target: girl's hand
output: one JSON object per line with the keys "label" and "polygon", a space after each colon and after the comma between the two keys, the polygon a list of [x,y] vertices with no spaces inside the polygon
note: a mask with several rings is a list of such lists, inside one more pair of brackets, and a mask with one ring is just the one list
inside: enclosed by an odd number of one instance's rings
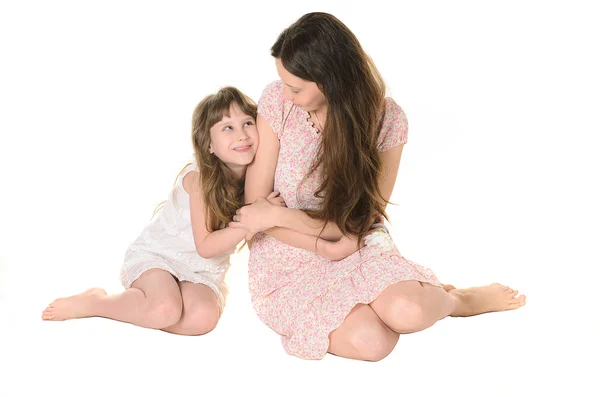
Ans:
{"label": "girl's hand", "polygon": [[272,204],[278,206],[287,207],[284,200],[280,195],[280,191],[273,191],[266,199]]}
{"label": "girl's hand", "polygon": [[252,204],[239,208],[233,218],[233,222],[229,222],[229,226],[235,228],[245,228],[251,235],[268,229],[277,226],[279,209],[282,207],[283,200],[278,197],[279,192],[273,192],[266,198],[259,198]]}

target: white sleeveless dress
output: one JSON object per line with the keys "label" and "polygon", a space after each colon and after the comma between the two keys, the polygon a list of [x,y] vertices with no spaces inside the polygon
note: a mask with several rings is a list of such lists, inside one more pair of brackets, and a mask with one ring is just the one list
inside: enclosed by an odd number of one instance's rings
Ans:
{"label": "white sleeveless dress", "polygon": [[178,178],[164,206],[155,218],[153,222],[146,226],[140,235],[128,248],[121,271],[121,282],[126,289],[146,271],[152,269],[162,269],[169,272],[180,281],[187,281],[206,285],[214,291],[218,299],[221,312],[224,308],[227,290],[224,280],[227,271],[230,265],[230,257],[234,249],[219,256],[209,259],[203,258],[197,253],[193,238],[190,213],[189,195],[182,186],[183,178],[191,171],[199,171],[195,164],[188,165]]}

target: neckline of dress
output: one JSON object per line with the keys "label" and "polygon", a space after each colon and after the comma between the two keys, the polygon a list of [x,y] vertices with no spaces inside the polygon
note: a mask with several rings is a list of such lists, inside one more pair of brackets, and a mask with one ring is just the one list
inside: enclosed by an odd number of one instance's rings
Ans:
{"label": "neckline of dress", "polygon": [[283,129],[286,123],[288,118],[293,114],[291,113],[301,112],[305,115],[302,118],[303,122],[310,130],[313,135],[319,138],[321,134],[319,129],[314,126],[314,122],[311,121],[310,113],[298,107],[290,101],[288,102],[290,106],[285,117],[284,116],[282,128]]}
{"label": "neckline of dress", "polygon": [[318,135],[322,134],[321,133],[321,131],[316,127],[314,122],[312,121],[312,117],[309,112],[299,108],[298,109],[306,114],[305,121],[309,126],[310,127],[312,132]]}

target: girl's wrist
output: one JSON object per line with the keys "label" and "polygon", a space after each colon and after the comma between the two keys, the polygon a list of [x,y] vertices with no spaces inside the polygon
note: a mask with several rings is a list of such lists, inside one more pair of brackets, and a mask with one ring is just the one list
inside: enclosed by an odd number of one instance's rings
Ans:
{"label": "girl's wrist", "polygon": [[275,206],[274,204],[273,213],[273,217],[274,221],[273,223],[273,227],[285,227],[284,223],[284,219],[286,207],[280,206]]}

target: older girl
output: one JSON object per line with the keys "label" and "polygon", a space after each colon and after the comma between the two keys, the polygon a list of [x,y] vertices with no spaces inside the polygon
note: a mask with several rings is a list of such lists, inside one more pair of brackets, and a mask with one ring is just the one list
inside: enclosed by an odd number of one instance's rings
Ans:
{"label": "older girl", "polygon": [[[322,12],[305,15],[281,33],[271,50],[280,80],[268,85],[259,101],[257,125],[261,143],[254,162],[247,171],[245,201],[253,204],[239,209],[232,225],[255,233],[249,259],[249,279],[252,302],[260,319],[281,336],[287,353],[308,359],[321,359],[327,352],[349,358],[377,361],[388,355],[397,343],[400,334],[423,330],[446,316],[469,316],[487,312],[515,309],[525,305],[525,298],[509,287],[498,284],[466,289],[442,286],[432,271],[402,257],[380,221],[394,188],[403,147],[407,139],[407,120],[401,107],[385,95],[385,85],[377,69],[352,32],[334,16]],[[280,192],[288,207],[277,208],[263,198],[274,188]],[[349,240],[355,247],[345,252],[346,259],[331,261],[331,250],[338,254],[347,248]],[[300,232],[308,250],[289,245]]]}

